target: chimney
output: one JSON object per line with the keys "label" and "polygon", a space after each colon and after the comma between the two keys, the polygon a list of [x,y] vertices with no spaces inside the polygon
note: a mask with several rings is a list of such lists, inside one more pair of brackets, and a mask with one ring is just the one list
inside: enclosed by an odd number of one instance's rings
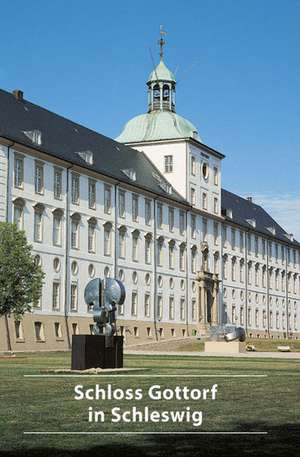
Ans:
{"label": "chimney", "polygon": [[252,197],[250,196],[248,196],[247,199],[251,204],[253,201]]}
{"label": "chimney", "polygon": [[16,90],[12,90],[14,91],[12,92],[14,96],[17,99],[15,100],[22,101],[23,99],[23,91],[19,89],[14,89]]}

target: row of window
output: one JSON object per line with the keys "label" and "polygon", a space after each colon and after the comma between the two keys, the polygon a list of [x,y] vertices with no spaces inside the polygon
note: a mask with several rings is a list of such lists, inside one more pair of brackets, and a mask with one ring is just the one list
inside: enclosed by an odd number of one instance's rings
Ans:
{"label": "row of window", "polygon": [[[256,328],[260,328],[260,322],[262,322],[263,329],[266,329],[268,324],[267,319],[267,311],[256,309],[254,310],[248,306],[247,311],[247,325],[251,327],[253,323]],[[285,330],[287,325],[287,318],[285,312],[280,313],[279,311],[273,312],[271,309],[269,312],[269,328],[272,329],[281,330],[279,329]],[[245,325],[245,312],[244,307],[239,307],[239,316],[236,308],[234,305],[231,308],[231,322],[235,324]],[[291,315],[289,312],[288,317],[288,330],[293,331],[298,331],[297,314]],[[225,309],[225,319],[229,319]],[[254,313],[254,323],[252,319]],[[275,324],[274,321],[274,315],[275,317]]]}
{"label": "row of window", "polygon": [[[208,196],[207,192],[202,191],[201,196],[201,208],[204,210],[208,210]],[[191,187],[190,190],[190,199],[191,203],[193,206],[197,206],[197,192],[195,187]],[[213,197],[213,212],[216,214],[220,213],[219,212],[219,201],[217,197]]]}
{"label": "row of window", "polygon": [[[276,262],[280,261],[284,263],[286,259],[289,265],[293,260],[294,267],[296,267],[297,261],[297,253],[296,249],[292,250],[284,246],[266,239],[260,238],[256,235],[248,233],[247,238],[244,232],[231,227],[230,245],[228,234],[229,229],[226,225],[222,225],[222,236],[223,248],[229,248],[230,246],[233,251],[239,249],[243,254],[245,247],[245,240],[247,243],[247,251],[249,255],[254,254],[257,258],[260,253],[264,259],[266,258],[267,250],[268,248],[268,258],[274,258]],[[298,253],[298,263],[300,266],[300,250]],[[239,238],[239,244],[238,241],[238,236]]]}
{"label": "row of window", "polygon": [[[253,285],[264,288],[268,287],[271,289],[280,290],[284,292],[287,284],[289,293],[300,294],[300,276],[296,273],[288,272],[287,277],[285,271],[281,271],[272,267],[267,268],[266,265],[255,264],[250,260],[247,264],[247,282],[249,285]],[[229,262],[231,267],[230,277],[231,281],[238,281],[244,284],[245,280],[245,276],[246,266],[243,258],[238,261],[236,257],[233,257],[230,263],[226,253],[223,257],[223,278],[228,281],[229,277]],[[237,271],[239,265],[239,274],[237,277]]]}
{"label": "row of window", "polygon": [[[45,328],[43,323],[39,321],[34,321],[34,330],[35,338],[37,342],[46,342]],[[25,337],[23,329],[22,321],[15,321],[15,333],[16,341],[21,342],[25,342]],[[139,337],[139,327],[134,326],[132,334],[128,327],[120,326],[119,329],[120,334],[126,339],[127,333],[131,334],[135,337]],[[64,337],[61,324],[58,322],[54,322],[53,329],[55,338],[62,341]],[[79,327],[77,323],[72,323],[72,335],[79,335]],[[157,329],[158,335],[160,338],[164,338],[164,333],[165,329],[161,327]],[[147,337],[152,338],[152,327],[146,327],[146,333]],[[176,337],[176,331],[173,327],[170,330],[170,337]],[[89,325],[90,334],[93,334],[94,323]],[[186,336],[186,329],[181,329],[181,336],[184,337]]]}

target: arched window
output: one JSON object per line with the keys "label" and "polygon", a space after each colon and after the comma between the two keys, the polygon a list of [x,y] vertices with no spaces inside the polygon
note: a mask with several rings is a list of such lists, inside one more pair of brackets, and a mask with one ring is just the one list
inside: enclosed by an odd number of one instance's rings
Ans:
{"label": "arched window", "polygon": [[180,271],[185,271],[186,265],[186,245],[185,243],[181,243],[180,245],[179,256],[179,265]]}
{"label": "arched window", "polygon": [[169,243],[169,267],[170,269],[174,269],[175,263],[175,240],[170,240]]}
{"label": "arched window", "polygon": [[91,253],[95,253],[96,251],[96,230],[97,220],[95,217],[91,217],[88,221],[88,252]]}
{"label": "arched window", "polygon": [[43,238],[43,216],[44,210],[45,208],[43,204],[39,203],[34,206],[34,241],[37,242],[42,242]]}
{"label": "arched window", "polygon": [[244,281],[244,266],[245,264],[244,259],[241,259],[240,262],[240,282],[243,283]]}
{"label": "arched window", "polygon": [[235,281],[236,279],[236,259],[235,255],[232,259],[231,264],[231,277],[232,281]]}
{"label": "arched window", "polygon": [[194,245],[191,249],[191,272],[195,274],[197,269],[197,247]]}
{"label": "arched window", "polygon": [[145,262],[146,264],[150,264],[151,262],[151,251],[152,235],[151,233],[147,233],[145,236]]}
{"label": "arched window", "polygon": [[159,84],[155,84],[153,88],[153,101],[155,102],[159,102],[160,100],[160,89]]}
{"label": "arched window", "polygon": [[160,236],[157,240],[157,258],[158,266],[163,266],[163,251],[164,237]]}
{"label": "arched window", "polygon": [[111,256],[111,240],[112,226],[111,222],[106,222],[104,225],[104,255],[107,256]]}
{"label": "arched window", "polygon": [[170,89],[168,85],[166,84],[164,84],[163,87],[163,101],[164,101],[168,102],[170,97]]}
{"label": "arched window", "polygon": [[79,229],[81,217],[79,213],[73,213],[73,215],[71,217],[71,248],[74,249],[79,249]]}
{"label": "arched window", "polygon": [[119,258],[123,258],[123,260],[126,256],[126,237],[127,229],[125,225],[123,225],[118,228],[119,233]]}
{"label": "arched window", "polygon": [[132,232],[132,260],[136,262],[138,261],[138,248],[140,232],[137,229]]}
{"label": "arched window", "polygon": [[13,201],[14,206],[14,222],[19,230],[23,230],[24,224],[24,216],[25,200],[21,198],[18,198]]}
{"label": "arched window", "polygon": [[63,210],[58,208],[53,211],[53,245],[56,246],[61,246],[62,242],[62,224]]}

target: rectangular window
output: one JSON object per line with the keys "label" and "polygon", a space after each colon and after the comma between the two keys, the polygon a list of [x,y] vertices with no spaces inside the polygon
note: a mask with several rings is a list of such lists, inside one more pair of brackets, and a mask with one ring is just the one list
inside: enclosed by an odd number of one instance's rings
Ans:
{"label": "rectangular window", "polygon": [[137,292],[132,292],[131,310],[131,315],[133,316],[137,316],[138,297]]}
{"label": "rectangular window", "polygon": [[164,156],[164,167],[165,173],[169,173],[173,172],[173,156],[171,155],[168,155]]}
{"label": "rectangular window", "polygon": [[206,210],[207,210],[207,195],[204,191],[202,194],[202,208]]}
{"label": "rectangular window", "polygon": [[149,199],[145,199],[145,223],[146,225],[150,225],[151,223],[151,201]]}
{"label": "rectangular window", "polygon": [[24,220],[24,215],[23,206],[15,204],[14,207],[14,222],[19,230],[23,230],[24,223],[23,218]]}
{"label": "rectangular window", "polygon": [[78,303],[78,288],[76,283],[72,283],[74,284],[71,284],[71,311],[77,311]]}
{"label": "rectangular window", "polygon": [[174,231],[174,208],[169,207],[169,218],[168,216],[169,222],[169,231],[172,232]]}
{"label": "rectangular window", "polygon": [[35,162],[35,192],[39,194],[43,194],[44,192],[44,165],[40,162]]}
{"label": "rectangular window", "polygon": [[218,214],[218,200],[215,196],[214,201],[214,213],[217,214]]}
{"label": "rectangular window", "polygon": [[106,256],[110,256],[111,254],[111,229],[107,227],[104,231],[104,255]]}
{"label": "rectangular window", "polygon": [[191,217],[191,236],[194,240],[196,237],[196,216],[192,214]]}
{"label": "rectangular window", "polygon": [[185,298],[182,297],[180,300],[180,320],[185,320]]}
{"label": "rectangular window", "polygon": [[89,179],[88,182],[88,194],[89,204],[89,208],[94,209],[96,208],[96,181],[92,179]]}
{"label": "rectangular window", "polygon": [[214,222],[214,244],[217,245],[218,245],[219,230],[219,226],[217,222]]}
{"label": "rectangular window", "polygon": [[180,246],[179,259],[179,265],[180,271],[185,271],[186,261],[186,251],[185,244],[184,246]]}
{"label": "rectangular window", "polygon": [[104,185],[104,213],[106,214],[110,214],[111,212],[111,186],[107,185]]}
{"label": "rectangular window", "polygon": [[194,176],[196,176],[196,160],[194,156],[191,156],[191,174]]}
{"label": "rectangular window", "polygon": [[208,222],[206,218],[203,218],[202,221],[202,225],[203,237],[203,241],[206,241],[207,240],[208,226]]}
{"label": "rectangular window", "polygon": [[162,204],[158,203],[160,204],[157,204],[157,222],[158,228],[162,228],[163,220],[163,208]]}
{"label": "rectangular window", "polygon": [[71,198],[72,204],[77,205],[79,205],[80,191],[80,176],[76,174],[72,173],[71,184]]}
{"label": "rectangular window", "polygon": [[223,247],[225,247],[226,249],[227,245],[227,227],[224,225],[222,225],[222,239]]}
{"label": "rectangular window", "polygon": [[145,317],[150,317],[150,296],[149,294],[145,294],[145,298],[144,307]]}
{"label": "rectangular window", "polygon": [[243,252],[244,248],[244,236],[242,231],[240,231],[240,252]]}
{"label": "rectangular window", "polygon": [[76,220],[72,220],[71,225],[71,248],[74,249],[79,249],[79,222]]}
{"label": "rectangular window", "polygon": [[162,318],[162,313],[163,309],[162,304],[162,297],[163,296],[159,295],[157,297],[157,317],[160,321]]}
{"label": "rectangular window", "polygon": [[186,229],[185,220],[185,215],[184,211],[180,211],[179,216],[179,222],[180,234],[183,235],[184,235]]}
{"label": "rectangular window", "polygon": [[16,322],[15,320],[15,331],[16,339],[21,340],[23,340],[23,329],[21,321],[17,320]]}
{"label": "rectangular window", "polygon": [[60,283],[56,281],[54,283],[53,281],[52,294],[52,306],[53,310],[59,310],[60,308]]}
{"label": "rectangular window", "polygon": [[236,230],[232,228],[231,231],[231,236],[232,250],[235,250],[236,248]]}
{"label": "rectangular window", "polygon": [[258,236],[255,236],[255,255],[257,258],[258,254],[259,248],[259,243]]}
{"label": "rectangular window", "polygon": [[195,321],[196,321],[196,301],[194,298],[192,301],[192,320]]}
{"label": "rectangular window", "polygon": [[56,167],[54,167],[54,182],[53,186],[54,192],[54,198],[60,200],[61,200],[62,196],[62,170]]}
{"label": "rectangular window", "polygon": [[173,296],[170,296],[169,299],[169,318],[170,320],[174,320],[175,316],[174,298]]}
{"label": "rectangular window", "polygon": [[151,239],[147,238],[145,238],[145,262],[146,264],[150,264],[151,262]]}
{"label": "rectangular window", "polygon": [[191,204],[195,206],[196,204],[196,192],[195,188],[191,188],[190,190],[190,194]]}
{"label": "rectangular window", "polygon": [[120,230],[119,233],[119,258],[123,258],[124,259],[126,255],[126,234],[125,230]]}
{"label": "rectangular window", "polygon": [[62,240],[61,231],[61,226],[62,216],[59,214],[54,214],[53,219],[53,245],[56,246],[61,246]]}
{"label": "rectangular window", "polygon": [[42,323],[40,322],[35,322],[34,324],[35,330],[35,334],[37,342],[38,341],[45,341],[44,332],[44,328]]}
{"label": "rectangular window", "polygon": [[54,324],[54,328],[55,336],[57,339],[61,339],[62,337],[62,333],[61,324],[59,322],[55,322]]}
{"label": "rectangular window", "polygon": [[120,190],[119,189],[118,196],[118,211],[120,219],[125,217],[125,192]]}
{"label": "rectangular window", "polygon": [[34,214],[34,241],[37,242],[42,242],[43,237],[42,222],[42,212],[38,211],[35,211]]}
{"label": "rectangular window", "polygon": [[135,262],[139,261],[138,260],[138,236],[133,236],[132,239],[132,260]]}
{"label": "rectangular window", "polygon": [[217,185],[219,184],[218,173],[218,168],[216,167],[214,167],[214,185],[218,186]]}
{"label": "rectangular window", "polygon": [[174,246],[175,245],[170,243],[169,246],[169,267],[170,269],[174,269],[175,263]]}
{"label": "rectangular window", "polygon": [[138,221],[139,209],[139,200],[138,196],[133,194],[132,197],[132,219],[135,223],[136,222]]}
{"label": "rectangular window", "polygon": [[95,224],[91,222],[89,222],[88,227],[88,252],[91,253],[95,253],[96,249],[95,235],[96,233],[95,228]]}
{"label": "rectangular window", "polygon": [[262,239],[262,257],[265,258],[266,254],[266,243],[265,239]]}
{"label": "rectangular window", "polygon": [[18,155],[15,155],[14,164],[14,186],[21,189],[23,188],[24,180],[24,158]]}
{"label": "rectangular window", "polygon": [[157,258],[158,266],[162,267],[163,265],[163,241],[159,240],[157,243]]}
{"label": "rectangular window", "polygon": [[247,238],[248,250],[248,254],[251,254],[252,249],[252,245],[251,244],[252,238],[250,233],[249,232]]}

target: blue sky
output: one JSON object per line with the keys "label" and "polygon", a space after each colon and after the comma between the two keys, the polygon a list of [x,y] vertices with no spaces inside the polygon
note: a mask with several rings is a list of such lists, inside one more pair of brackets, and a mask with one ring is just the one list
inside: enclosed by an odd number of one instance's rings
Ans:
{"label": "blue sky", "polygon": [[137,1],[67,0],[35,1],[1,1],[0,87],[6,90],[22,88],[27,99],[112,137],[117,136],[126,120],[146,110],[146,79],[152,68],[151,54],[158,60],[157,40],[160,23],[167,31],[166,62],[171,69],[177,69],[177,112],[191,120],[197,127],[204,142],[224,153],[226,157],[223,163],[223,187],[243,195],[253,195],[255,201],[262,203],[281,224],[300,239],[300,51],[300,1],[292,0],[238,0]]}

